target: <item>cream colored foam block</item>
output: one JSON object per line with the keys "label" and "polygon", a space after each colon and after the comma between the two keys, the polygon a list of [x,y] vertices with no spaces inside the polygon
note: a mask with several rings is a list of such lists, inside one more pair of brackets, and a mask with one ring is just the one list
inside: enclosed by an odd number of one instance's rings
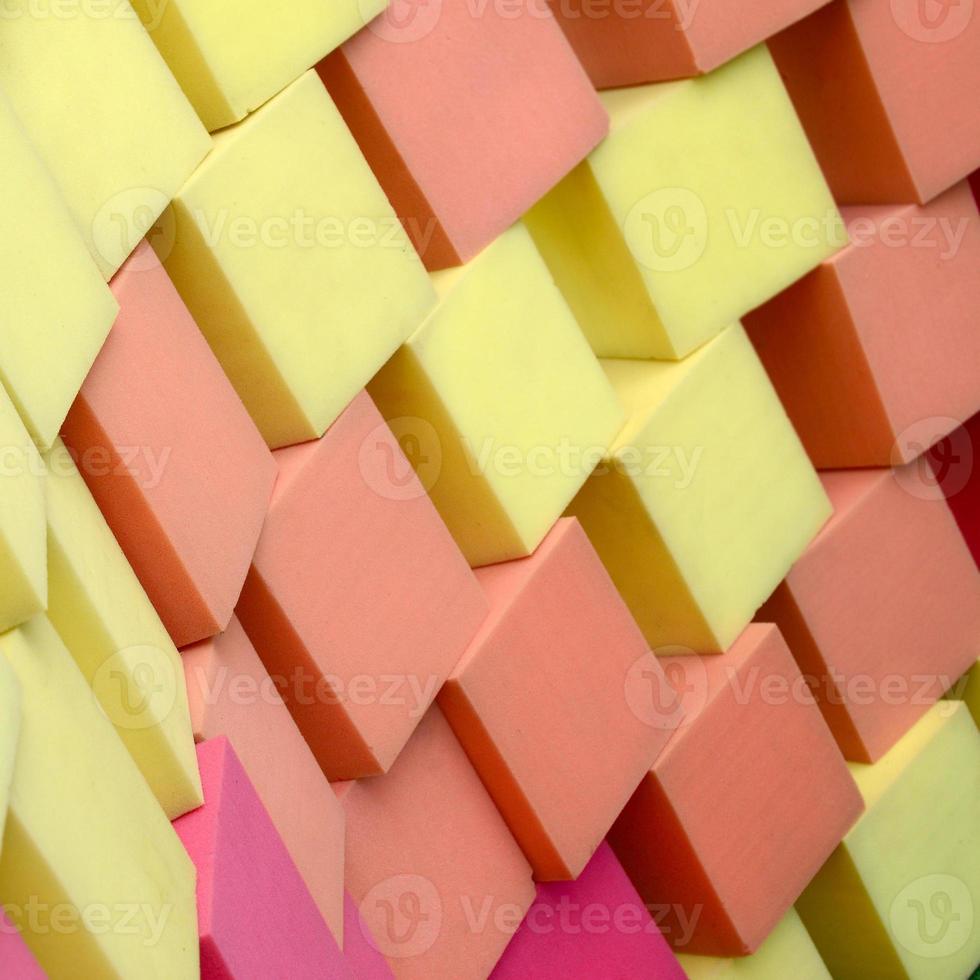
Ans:
{"label": "cream colored foam block", "polygon": [[115,317],[117,306],[84,245],[51,176],[28,139],[8,100],[0,93],[0,146],[5,175],[0,187],[0,211],[3,215],[3,233],[0,237],[0,290],[4,299],[0,315],[0,377],[35,442],[43,449],[50,446]]}
{"label": "cream colored foam block", "polygon": [[700,652],[720,652],[733,642],[831,513],[827,498],[741,326],[737,324],[680,363],[649,361],[603,361],[607,373],[631,417],[606,459],[569,507],[569,513],[578,517],[653,648],[679,644]]}
{"label": "cream colored foam block", "polygon": [[106,279],[119,267],[210,147],[208,135],[127,0],[107,0],[95,3],[39,4],[34,0],[9,0],[4,4],[0,81],[28,133],[60,187],[78,229]]}
{"label": "cream colored foam block", "polygon": [[216,136],[214,152],[180,191],[174,203],[175,227],[170,237],[163,225],[152,241],[177,288],[269,445],[274,448],[319,437],[359,390],[418,324],[435,299],[429,280],[387,200],[315,72],[310,71],[248,118]]}
{"label": "cream colored foam block", "polygon": [[59,441],[46,458],[48,473],[46,488],[48,531],[49,604],[48,616],[170,820],[203,803],[183,671],[177,651],[63,444]]}
{"label": "cream colored foam block", "polygon": [[74,977],[195,979],[198,975],[194,868],[141,775],[93,697],[75,662],[44,615],[0,636],[0,652],[18,678],[23,692],[23,716],[0,867],[0,889],[6,912],[51,980]]}
{"label": "cream colored foam block", "polygon": [[948,694],[951,699],[964,701],[978,727],[980,727],[980,659],[963,676]]}
{"label": "cream colored foam block", "polygon": [[525,228],[514,226],[463,268],[435,275],[441,303],[370,384],[369,393],[404,446],[422,481],[471,565],[477,566],[528,555],[537,547],[615,436],[623,421],[622,409]]}
{"label": "cream colored foam block", "polygon": [[528,213],[525,220],[596,352],[602,356],[680,358],[806,273],[846,242],[838,212],[765,45],[760,46],[702,78],[605,92],[602,97],[612,121],[610,135],[591,156]]}
{"label": "cream colored foam block", "polygon": [[917,980],[967,977],[980,959],[980,930],[976,926],[976,911],[980,897],[980,850],[975,845],[976,828],[980,825],[980,737],[965,705],[940,701],[880,760],[872,765],[852,763],[851,768],[866,804],[866,811],[803,894],[796,907],[834,978],[911,978]]}
{"label": "cream colored foam block", "polygon": [[21,721],[21,698],[19,684],[15,675],[4,659],[0,658],[0,856],[2,856],[3,837],[11,783],[13,775]]}

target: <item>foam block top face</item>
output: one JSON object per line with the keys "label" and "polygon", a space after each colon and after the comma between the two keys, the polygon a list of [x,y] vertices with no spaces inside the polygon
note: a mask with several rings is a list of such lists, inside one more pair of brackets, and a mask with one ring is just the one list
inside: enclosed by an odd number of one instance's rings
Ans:
{"label": "foam block top face", "polygon": [[205,794],[205,806],[177,820],[174,826],[196,867],[202,980],[236,980],[269,975],[273,963],[279,975],[313,980],[327,976],[339,980],[353,980],[353,975],[230,742],[221,736],[202,743],[197,750]]}
{"label": "foam block top face", "polygon": [[0,892],[7,907],[27,911],[29,901],[49,910],[60,908],[58,929],[42,917],[39,929],[26,923],[21,935],[49,976],[129,977],[146,976],[181,978],[196,976],[197,950],[194,869],[153,794],[94,698],[80,671],[48,620],[40,615],[15,630],[0,635],[0,652],[18,677],[23,694],[23,717],[0,867]]}
{"label": "foam block top face", "polygon": [[418,446],[419,473],[440,512],[470,563],[476,566],[528,555],[539,543],[587,477],[604,448],[609,446],[623,422],[622,409],[525,229],[516,224],[463,269],[436,276],[442,295],[435,310],[370,384],[369,391],[387,420],[401,425]]}
{"label": "foam block top face", "polygon": [[602,97],[612,119],[610,135],[589,158],[528,213],[525,220],[587,337],[599,356],[680,358],[812,269],[846,241],[836,207],[768,52],[762,45],[702,78],[606,92]]}
{"label": "foam block top face", "polygon": [[324,80],[429,269],[438,269],[465,263],[496,238],[594,148],[607,131],[608,119],[586,76],[543,2],[536,0],[506,8],[490,3],[477,9],[462,0],[446,0],[410,17],[396,8],[347,42],[318,67]]}
{"label": "foam block top face", "polygon": [[109,278],[133,249],[210,147],[208,136],[127,0],[117,0],[109,9],[103,4],[78,5],[61,14],[51,10],[39,17],[31,0],[11,0],[5,9],[0,83],[61,191],[79,231],[105,278]]}
{"label": "foam block top face", "polygon": [[319,437],[358,391],[417,325],[435,300],[432,287],[385,196],[315,72],[308,72],[252,115],[216,136],[215,149],[175,197],[172,235],[163,226],[153,242],[194,317],[270,447],[278,447]]}
{"label": "foam block top face", "polygon": [[121,305],[120,316],[80,392],[64,427],[64,439],[81,463],[81,471],[127,557],[178,647],[215,634],[227,625],[241,589],[269,501],[276,472],[274,461],[151,248],[143,243],[113,279],[112,288]]}

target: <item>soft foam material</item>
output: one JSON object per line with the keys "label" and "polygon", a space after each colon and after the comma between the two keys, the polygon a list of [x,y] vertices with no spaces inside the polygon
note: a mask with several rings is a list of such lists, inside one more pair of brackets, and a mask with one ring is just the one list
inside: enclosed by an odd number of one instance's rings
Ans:
{"label": "soft foam material", "polygon": [[182,657],[195,740],[200,741],[227,736],[321,913],[340,945],[344,936],[343,886],[344,849],[344,813],[283,702],[278,685],[269,676],[235,616],[225,633],[182,650]]}
{"label": "soft foam material", "polygon": [[480,569],[477,576],[490,602],[490,615],[453,671],[438,702],[532,866],[538,881],[576,878],[679,722],[672,702],[660,707],[650,693],[669,689],[668,682],[577,521],[562,518],[531,557]]}
{"label": "soft foam material", "polygon": [[980,466],[976,462],[980,457],[980,412],[956,429],[932,448],[926,458],[933,473],[933,479],[945,495],[962,534],[979,568],[980,566]]}
{"label": "soft foam material", "polygon": [[778,630],[773,625],[751,624],[723,657],[675,657],[668,662],[668,676],[683,695],[685,720],[634,795],[610,833],[610,841],[644,901],[664,911],[659,926],[667,939],[678,951],[719,956],[743,955],[755,951],[783,916],[861,812],[860,794]]}
{"label": "soft foam material", "polygon": [[393,980],[394,975],[384,957],[380,952],[367,924],[361,916],[358,907],[349,894],[344,892],[344,955],[355,977],[359,980]]}
{"label": "soft foam material", "polygon": [[538,545],[613,440],[623,421],[622,409],[524,227],[513,226],[462,270],[437,275],[441,303],[367,388],[384,416],[413,448],[412,458],[430,495],[471,565],[477,566],[528,555]]}
{"label": "soft foam material", "polygon": [[0,856],[2,856],[3,836],[9,799],[9,793],[14,772],[21,721],[21,697],[20,686],[15,674],[5,660],[0,658],[0,726]]}
{"label": "soft foam material", "polygon": [[20,934],[17,925],[9,920],[3,910],[0,910],[0,967],[6,980],[47,980],[46,976],[39,966]]}
{"label": "soft foam material", "polygon": [[653,648],[679,644],[700,652],[718,652],[730,645],[789,569],[827,517],[831,506],[742,328],[737,324],[681,362],[605,361],[604,366],[631,417],[605,460],[568,508],[578,517]]}
{"label": "soft foam material", "polygon": [[954,686],[949,695],[953,700],[962,700],[966,705],[979,729],[980,727],[980,658],[973,665]]}
{"label": "soft foam material", "polygon": [[280,473],[264,529],[238,607],[238,615],[271,676],[283,679],[283,697],[326,776],[331,779],[357,778],[388,771],[485,616],[488,607],[478,585],[384,421],[367,395],[362,392],[320,440],[276,452]]}
{"label": "soft foam material", "polygon": [[170,234],[164,224],[151,240],[199,326],[269,445],[274,448],[319,437],[359,390],[418,324],[435,300],[431,285],[385,196],[316,74],[311,70],[239,124],[216,135],[214,151],[175,196]]}
{"label": "soft foam material", "polygon": [[609,91],[602,98],[612,118],[610,136],[574,171],[527,214],[524,220],[595,351],[601,356],[680,358],[812,269],[846,242],[834,202],[768,53],[762,45],[701,79]]}
{"label": "soft foam material", "polygon": [[228,626],[262,525],[276,473],[273,459],[152,250],[143,244],[113,279],[112,288],[120,303],[120,315],[65,423],[64,435],[99,506],[178,647],[213,635]]}

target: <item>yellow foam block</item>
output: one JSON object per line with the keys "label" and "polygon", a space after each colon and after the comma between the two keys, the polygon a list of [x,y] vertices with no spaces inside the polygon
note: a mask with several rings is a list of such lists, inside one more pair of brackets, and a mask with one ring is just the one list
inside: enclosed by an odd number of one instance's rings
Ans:
{"label": "yellow foam block", "polygon": [[612,121],[609,137],[526,216],[527,224],[596,352],[602,356],[680,358],[819,264],[846,241],[838,212],[767,49],[763,44],[704,77],[610,91],[601,94]]}
{"label": "yellow foam block", "polygon": [[39,3],[35,0],[4,0],[0,80],[26,130],[58,184],[81,235],[106,279],[120,266],[210,147],[209,137],[127,0],[85,3]]}
{"label": "yellow foam block", "polygon": [[32,437],[42,450],[51,445],[85,376],[106,337],[118,307],[89,254],[51,176],[30,143],[8,100],[0,93],[0,146],[5,175],[0,187],[0,212],[4,216],[0,243],[0,292],[4,298],[0,315],[0,377]]}
{"label": "yellow foam block", "polygon": [[384,9],[387,0],[292,0],[286,9],[267,0],[238,0],[233,4],[217,3],[213,0],[134,0],[134,4],[156,45],[210,131],[232,124],[269,99]]}
{"label": "yellow foam block", "polygon": [[653,648],[678,644],[700,652],[723,652],[743,629],[829,515],[830,503],[741,325],[736,324],[681,362],[608,360],[602,364],[631,417],[607,458],[571,504],[569,513],[578,517]]}
{"label": "yellow foam block", "polygon": [[867,809],[801,897],[796,907],[834,978],[912,978],[916,980],[968,977],[980,958],[980,931],[975,924],[980,900],[980,851],[974,841],[980,822],[980,737],[965,705],[941,700],[880,760],[872,765],[850,764]]}
{"label": "yellow foam block", "polygon": [[20,701],[20,687],[15,675],[4,659],[0,657],[0,856],[2,856],[3,837],[20,729],[21,710]]}
{"label": "yellow foam block", "polygon": [[962,700],[967,706],[976,724],[980,728],[980,659],[963,676],[948,694],[949,699]]}
{"label": "yellow foam block", "polygon": [[179,840],[53,627],[42,615],[0,636],[0,655],[10,664],[21,685],[23,715],[0,868],[0,890],[7,914],[49,977],[192,979],[199,975],[194,868]]}
{"label": "yellow foam block", "polygon": [[162,231],[152,241],[184,300],[269,445],[274,448],[319,437],[381,365],[420,322],[436,298],[427,276],[384,194],[315,72],[310,71],[242,122],[215,135],[215,150],[175,197],[176,226],[172,240]]}
{"label": "yellow foam block", "polygon": [[527,555],[538,545],[612,441],[623,420],[622,409],[526,230],[519,224],[511,228],[463,268],[434,275],[441,301],[425,322],[369,385],[369,392],[397,436],[443,518],[471,565],[482,565]]}
{"label": "yellow foam block", "polygon": [[46,458],[48,473],[46,488],[48,530],[49,607],[48,616],[170,820],[203,803],[182,666],[178,652],[60,439]]}

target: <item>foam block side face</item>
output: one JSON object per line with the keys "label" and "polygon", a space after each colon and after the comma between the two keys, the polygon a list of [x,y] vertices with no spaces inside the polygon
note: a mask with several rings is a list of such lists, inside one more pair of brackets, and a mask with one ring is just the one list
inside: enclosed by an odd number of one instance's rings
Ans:
{"label": "foam block side face", "polygon": [[47,980],[46,974],[43,972],[21,936],[17,925],[9,920],[5,913],[0,909],[0,964],[3,968],[4,976],[10,980]]}
{"label": "foam block side face", "polygon": [[0,730],[0,856],[2,856],[3,835],[9,799],[9,793],[14,771],[21,720],[21,697],[19,684],[15,675],[5,660],[0,660],[0,716],[2,723]]}
{"label": "foam block side face", "polygon": [[980,411],[931,448],[922,461],[927,462],[932,474],[931,481],[940,488],[945,496],[962,535],[976,563],[980,568],[980,466],[974,462],[980,457]]}
{"label": "foam block side face", "polygon": [[[151,791],[94,698],[76,664],[45,617],[39,616],[13,631],[0,635],[0,652],[16,674],[23,693],[23,717],[0,868],[0,893],[8,906],[29,917],[21,934],[42,968],[51,976],[94,976],[120,978],[141,975],[184,978],[197,976],[197,949],[193,867]],[[29,902],[48,911],[32,928]]]}
{"label": "foam block side face", "polygon": [[357,905],[346,891],[344,897],[344,954],[357,980],[393,980],[394,976],[384,957],[377,948],[377,944],[367,924],[361,916]]}

